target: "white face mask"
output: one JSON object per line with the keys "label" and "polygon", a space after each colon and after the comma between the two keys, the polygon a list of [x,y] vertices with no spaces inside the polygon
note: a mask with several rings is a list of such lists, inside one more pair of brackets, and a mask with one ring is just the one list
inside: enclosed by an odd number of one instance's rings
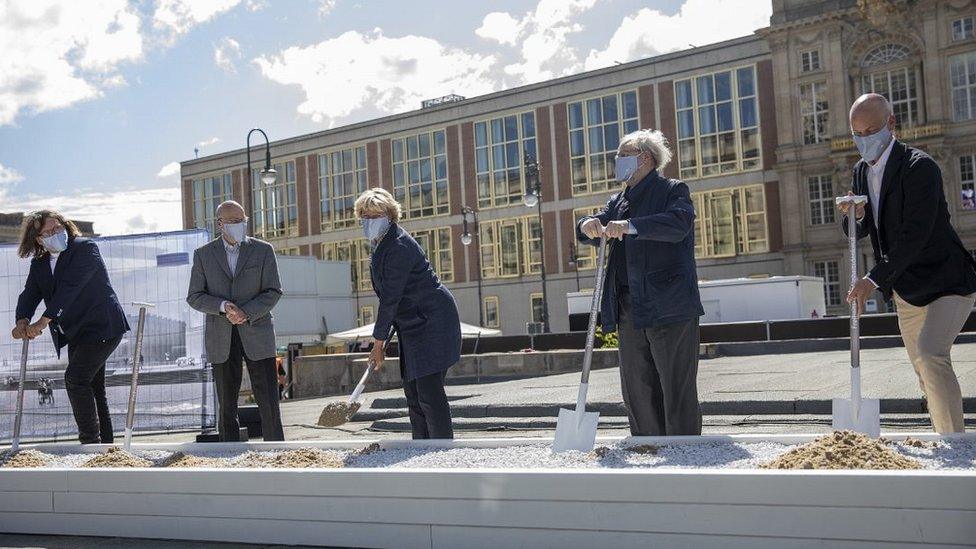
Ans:
{"label": "white face mask", "polygon": [[49,236],[41,238],[42,244],[50,253],[59,253],[65,250],[68,244],[68,236],[66,230],[63,229]]}
{"label": "white face mask", "polygon": [[246,234],[247,221],[243,221],[239,223],[224,223],[222,229],[225,234],[236,243],[242,242]]}
{"label": "white face mask", "polygon": [[618,182],[627,182],[636,172],[640,166],[639,154],[634,156],[617,156],[615,160],[615,177]]}

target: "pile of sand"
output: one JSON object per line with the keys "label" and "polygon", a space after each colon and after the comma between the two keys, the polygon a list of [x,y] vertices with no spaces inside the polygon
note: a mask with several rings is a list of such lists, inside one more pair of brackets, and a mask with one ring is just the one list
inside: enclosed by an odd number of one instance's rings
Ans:
{"label": "pile of sand", "polygon": [[2,460],[2,467],[7,468],[25,468],[44,467],[49,465],[51,459],[50,455],[35,450],[29,449],[27,450],[21,450],[11,456],[5,456]]}
{"label": "pile of sand", "polygon": [[337,454],[318,449],[306,447],[269,454],[253,452],[248,452],[232,462],[232,467],[239,468],[340,468],[344,466],[344,460]]}
{"label": "pile of sand", "polygon": [[361,403],[357,402],[350,405],[345,402],[334,402],[325,406],[319,417],[317,424],[324,427],[337,427],[347,422],[361,407]]}
{"label": "pile of sand", "polygon": [[657,455],[659,448],[656,446],[648,444],[643,444],[641,445],[636,445],[623,448],[627,451],[643,455]]}
{"label": "pile of sand", "polygon": [[103,454],[96,455],[81,465],[81,467],[91,468],[100,467],[120,468],[133,467],[153,467],[153,462],[134,455],[118,447],[111,447]]}
{"label": "pile of sand", "polygon": [[837,431],[829,435],[824,436],[789,451],[777,458],[760,466],[767,469],[918,469],[922,466],[918,461],[901,455],[888,447],[881,441],[869,437],[863,434],[850,431]]}
{"label": "pile of sand", "polygon": [[368,455],[376,452],[380,451],[381,447],[378,443],[374,442],[363,448],[355,452],[355,455],[362,456]]}
{"label": "pile of sand", "polygon": [[916,439],[911,437],[907,437],[901,444],[911,447],[915,448],[926,449],[932,449],[941,447],[943,445],[938,441],[925,441],[920,439]]}
{"label": "pile of sand", "polygon": [[197,467],[220,468],[225,467],[229,464],[226,460],[212,457],[205,457],[189,455],[182,452],[176,452],[161,463],[161,467],[174,468],[192,468]]}

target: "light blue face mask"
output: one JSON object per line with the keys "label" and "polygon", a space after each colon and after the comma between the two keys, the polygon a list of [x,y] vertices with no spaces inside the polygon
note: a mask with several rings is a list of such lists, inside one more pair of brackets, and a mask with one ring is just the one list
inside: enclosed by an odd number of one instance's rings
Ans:
{"label": "light blue face mask", "polygon": [[384,216],[379,218],[364,218],[362,222],[364,234],[367,239],[373,241],[377,240],[385,234],[391,223],[389,218]]}
{"label": "light blue face mask", "polygon": [[625,182],[629,180],[637,170],[639,166],[639,161],[638,156],[617,156],[615,160],[615,177],[618,182]]}
{"label": "light blue face mask", "polygon": [[892,134],[887,125],[886,125],[873,134],[865,136],[852,135],[853,140],[863,159],[868,162],[873,162],[879,159],[890,142]]}
{"label": "light blue face mask", "polygon": [[246,221],[238,223],[223,223],[223,232],[237,243],[242,242],[245,237],[247,225]]}
{"label": "light blue face mask", "polygon": [[68,236],[65,230],[62,230],[50,236],[41,238],[43,247],[52,253],[59,253],[65,250],[68,245]]}

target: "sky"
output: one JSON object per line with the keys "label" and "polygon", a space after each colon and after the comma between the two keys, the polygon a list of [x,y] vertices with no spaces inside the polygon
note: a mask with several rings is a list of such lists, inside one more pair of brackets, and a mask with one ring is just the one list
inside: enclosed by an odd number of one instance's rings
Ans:
{"label": "sky", "polygon": [[242,148],[249,127],[260,126],[275,140],[420,108],[420,100],[454,93],[470,97],[750,34],[768,25],[772,0],[498,0],[490,2],[419,0],[0,0],[0,143],[0,213],[55,208],[76,219],[94,221],[96,231],[104,235],[176,230],[182,227],[178,162],[195,157]]}

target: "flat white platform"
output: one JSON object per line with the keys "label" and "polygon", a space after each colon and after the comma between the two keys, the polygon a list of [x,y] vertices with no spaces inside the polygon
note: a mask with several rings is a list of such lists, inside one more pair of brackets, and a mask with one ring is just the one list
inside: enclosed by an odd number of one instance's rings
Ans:
{"label": "flat white platform", "polygon": [[[976,471],[830,471],[603,469],[594,470],[462,469],[445,470],[369,469],[304,470],[296,469],[26,469],[0,470],[0,532],[86,535],[336,546],[409,548],[604,547],[971,547],[976,541]],[[287,443],[133,445],[140,449],[180,450],[200,455],[215,451],[306,447],[359,448],[373,441],[319,441]],[[816,436],[762,436],[628,438],[632,443],[696,443],[710,440],[807,442]],[[379,442],[386,448],[421,446],[487,447],[548,441],[552,439],[483,439],[424,443],[402,440]],[[75,451],[98,452],[104,448],[71,446]],[[936,434],[912,434],[916,439],[937,440]],[[597,443],[618,442],[618,438],[600,438]],[[884,435],[897,440],[908,435]]]}

